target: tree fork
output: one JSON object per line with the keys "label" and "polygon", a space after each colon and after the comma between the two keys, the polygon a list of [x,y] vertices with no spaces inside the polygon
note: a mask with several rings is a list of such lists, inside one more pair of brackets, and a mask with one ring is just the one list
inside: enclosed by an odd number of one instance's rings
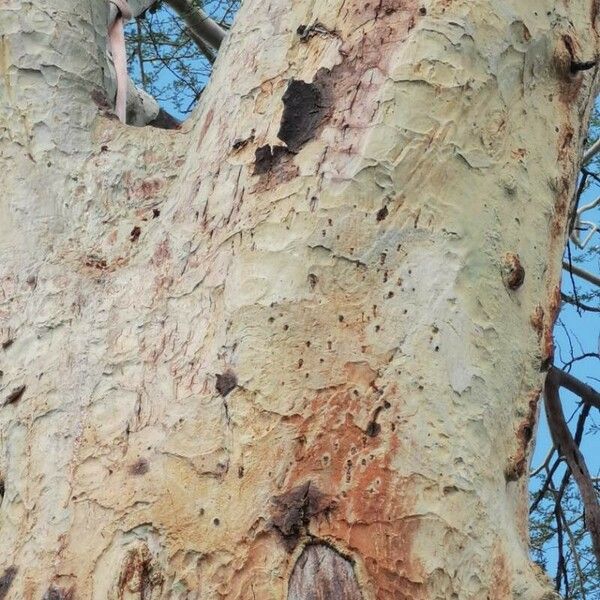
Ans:
{"label": "tree fork", "polygon": [[105,58],[107,2],[33,0],[24,12],[11,0],[0,9],[2,159],[5,163],[0,224],[2,335],[13,342],[1,351],[0,472],[5,485],[1,508],[0,590],[8,597],[155,598],[298,599],[345,588],[347,598],[550,598],[552,587],[527,559],[527,460],[542,380],[540,368],[552,359],[552,327],[560,301],[560,267],[583,140],[597,85],[596,69],[573,72],[572,64],[599,55],[593,3],[579,4],[472,1],[246,1],[223,44],[213,77],[192,118],[178,131],[127,128],[105,114],[111,90]]}

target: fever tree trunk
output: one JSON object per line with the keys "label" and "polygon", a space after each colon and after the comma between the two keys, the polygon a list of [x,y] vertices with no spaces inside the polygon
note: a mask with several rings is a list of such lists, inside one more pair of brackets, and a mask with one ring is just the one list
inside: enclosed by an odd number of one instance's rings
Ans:
{"label": "fever tree trunk", "polygon": [[2,326],[0,420],[0,598],[185,599],[334,599],[549,598],[551,587],[527,556],[527,462],[544,372],[552,357],[552,324],[558,308],[560,268],[575,175],[595,87],[596,67],[580,71],[599,55],[595,1],[387,0],[246,0],[221,51],[212,80],[191,120],[178,132],[125,127],[109,114],[114,91],[105,57],[107,3],[100,0],[5,0],[0,9],[2,196],[0,219],[0,322]]}

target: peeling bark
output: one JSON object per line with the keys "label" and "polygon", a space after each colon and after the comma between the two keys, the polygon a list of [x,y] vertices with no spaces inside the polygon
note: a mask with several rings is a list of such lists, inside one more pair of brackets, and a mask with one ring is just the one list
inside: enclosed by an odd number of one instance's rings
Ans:
{"label": "peeling bark", "polygon": [[552,328],[560,303],[560,272],[575,180],[598,70],[577,68],[599,54],[594,3],[381,0],[246,1],[221,48],[215,72],[192,118],[178,130],[124,127],[110,116],[111,80],[105,54],[107,2],[74,0],[7,1],[0,10],[1,159],[5,165],[0,210],[0,339],[13,341],[0,351],[0,470],[2,474],[0,594],[19,600],[59,593],[100,600],[124,598],[239,599],[326,598],[341,588],[349,599],[550,598],[552,587],[527,557],[527,464],[543,374],[552,357]]}

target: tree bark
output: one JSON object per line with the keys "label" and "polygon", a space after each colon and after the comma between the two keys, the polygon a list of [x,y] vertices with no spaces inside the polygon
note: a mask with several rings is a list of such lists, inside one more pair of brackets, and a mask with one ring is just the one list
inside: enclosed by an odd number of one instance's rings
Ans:
{"label": "tree bark", "polygon": [[399,0],[246,0],[220,51],[215,72],[196,112],[180,131],[129,128],[111,116],[109,72],[105,55],[108,2],[75,0],[7,0],[0,9],[1,160],[4,166],[0,227],[1,370],[0,391],[0,598],[231,599],[551,598],[550,582],[527,560],[527,464],[543,378],[552,356],[552,328],[560,302],[561,259],[582,144],[596,88],[597,70],[571,69],[599,55],[595,2]]}

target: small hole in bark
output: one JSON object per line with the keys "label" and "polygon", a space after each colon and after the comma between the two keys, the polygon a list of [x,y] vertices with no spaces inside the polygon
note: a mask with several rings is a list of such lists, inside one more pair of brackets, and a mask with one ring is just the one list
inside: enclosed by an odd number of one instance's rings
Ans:
{"label": "small hole in bark", "polygon": [[424,7],[420,7],[419,12],[420,15],[423,16],[427,15],[427,9]]}
{"label": "small hole in bark", "polygon": [[213,523],[215,526],[219,526],[220,524],[220,520],[219,518],[215,518],[213,519]]}
{"label": "small hole in bark", "polygon": [[373,421],[368,424],[366,432],[369,437],[376,437],[381,431],[381,426],[378,422]]}
{"label": "small hole in bark", "polygon": [[383,220],[388,216],[389,212],[387,206],[385,206],[382,208],[377,212],[376,219],[379,222]]}
{"label": "small hole in bark", "polygon": [[156,208],[154,208],[153,211],[153,218],[158,218],[160,215],[160,210]]}

